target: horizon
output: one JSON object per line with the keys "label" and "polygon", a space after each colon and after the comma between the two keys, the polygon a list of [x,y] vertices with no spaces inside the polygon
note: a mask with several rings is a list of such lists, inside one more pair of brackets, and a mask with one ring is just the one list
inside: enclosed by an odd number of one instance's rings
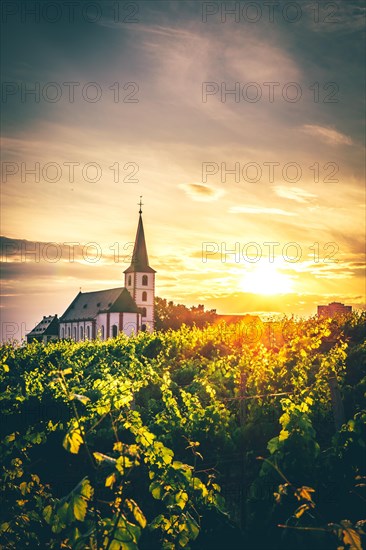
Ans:
{"label": "horizon", "polygon": [[94,2],[94,10],[74,7],[71,13],[62,2],[52,11],[53,2],[36,2],[33,16],[23,1],[5,2],[2,7],[2,167],[1,282],[2,340],[21,339],[45,316],[63,313],[76,294],[124,286],[123,272],[129,261],[136,233],[140,195],[150,266],[156,270],[156,296],[191,307],[200,304],[222,315],[292,316],[306,318],[316,315],[318,305],[340,302],[357,310],[366,309],[365,276],[364,95],[365,55],[362,47],[365,8],[360,0],[334,2],[332,11],[320,3],[279,2],[267,8],[257,2],[155,1],[128,2]]}

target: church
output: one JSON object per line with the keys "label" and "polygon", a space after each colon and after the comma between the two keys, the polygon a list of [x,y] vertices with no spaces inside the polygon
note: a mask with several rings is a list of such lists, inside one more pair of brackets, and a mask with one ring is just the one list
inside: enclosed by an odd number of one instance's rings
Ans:
{"label": "church", "polygon": [[46,328],[51,321],[45,324],[45,317],[27,336],[27,341],[37,340],[46,343],[49,339],[68,338],[78,341],[98,338],[105,340],[111,337],[116,337],[120,332],[129,335],[142,331],[152,332],[154,328],[155,270],[150,267],[148,257],[142,218],[142,204],[140,200],[139,219],[131,263],[129,267],[124,271],[124,280],[125,286],[106,290],[87,292],[79,292],[58,321],[58,336],[50,335],[50,331]]}

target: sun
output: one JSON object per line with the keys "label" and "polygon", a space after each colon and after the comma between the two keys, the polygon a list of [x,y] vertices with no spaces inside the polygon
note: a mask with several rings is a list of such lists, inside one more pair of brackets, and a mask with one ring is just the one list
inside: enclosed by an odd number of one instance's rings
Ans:
{"label": "sun", "polygon": [[240,286],[243,291],[247,293],[267,295],[286,294],[292,292],[293,288],[293,279],[288,275],[283,273],[277,268],[275,266],[266,264],[267,265],[254,265],[252,270],[246,272],[241,279]]}

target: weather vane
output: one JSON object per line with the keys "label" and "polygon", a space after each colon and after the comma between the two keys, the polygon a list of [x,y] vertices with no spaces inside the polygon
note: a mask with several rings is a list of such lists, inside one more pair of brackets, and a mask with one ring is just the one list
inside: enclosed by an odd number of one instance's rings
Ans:
{"label": "weather vane", "polygon": [[141,208],[143,205],[142,200],[142,196],[140,196],[140,202],[138,204],[140,208],[139,213],[140,214],[142,214],[142,208]]}

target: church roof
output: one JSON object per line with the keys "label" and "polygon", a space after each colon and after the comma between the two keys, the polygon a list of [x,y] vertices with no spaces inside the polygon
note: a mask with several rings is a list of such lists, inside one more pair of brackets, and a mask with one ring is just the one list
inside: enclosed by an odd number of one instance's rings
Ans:
{"label": "church roof", "polygon": [[140,211],[139,221],[136,236],[132,258],[131,265],[123,272],[125,273],[138,272],[153,273],[157,272],[149,266],[147,250],[142,219],[141,213]]}
{"label": "church roof", "polygon": [[70,321],[94,319],[99,313],[112,312],[123,312],[138,313],[139,309],[128,291],[125,287],[121,287],[107,290],[83,293],[80,291],[60,319],[61,322]]}
{"label": "church roof", "polygon": [[27,338],[30,337],[34,337],[52,334],[57,335],[58,333],[58,319],[56,314],[52,316],[44,316],[42,320],[32,329],[32,331],[27,334]]}

